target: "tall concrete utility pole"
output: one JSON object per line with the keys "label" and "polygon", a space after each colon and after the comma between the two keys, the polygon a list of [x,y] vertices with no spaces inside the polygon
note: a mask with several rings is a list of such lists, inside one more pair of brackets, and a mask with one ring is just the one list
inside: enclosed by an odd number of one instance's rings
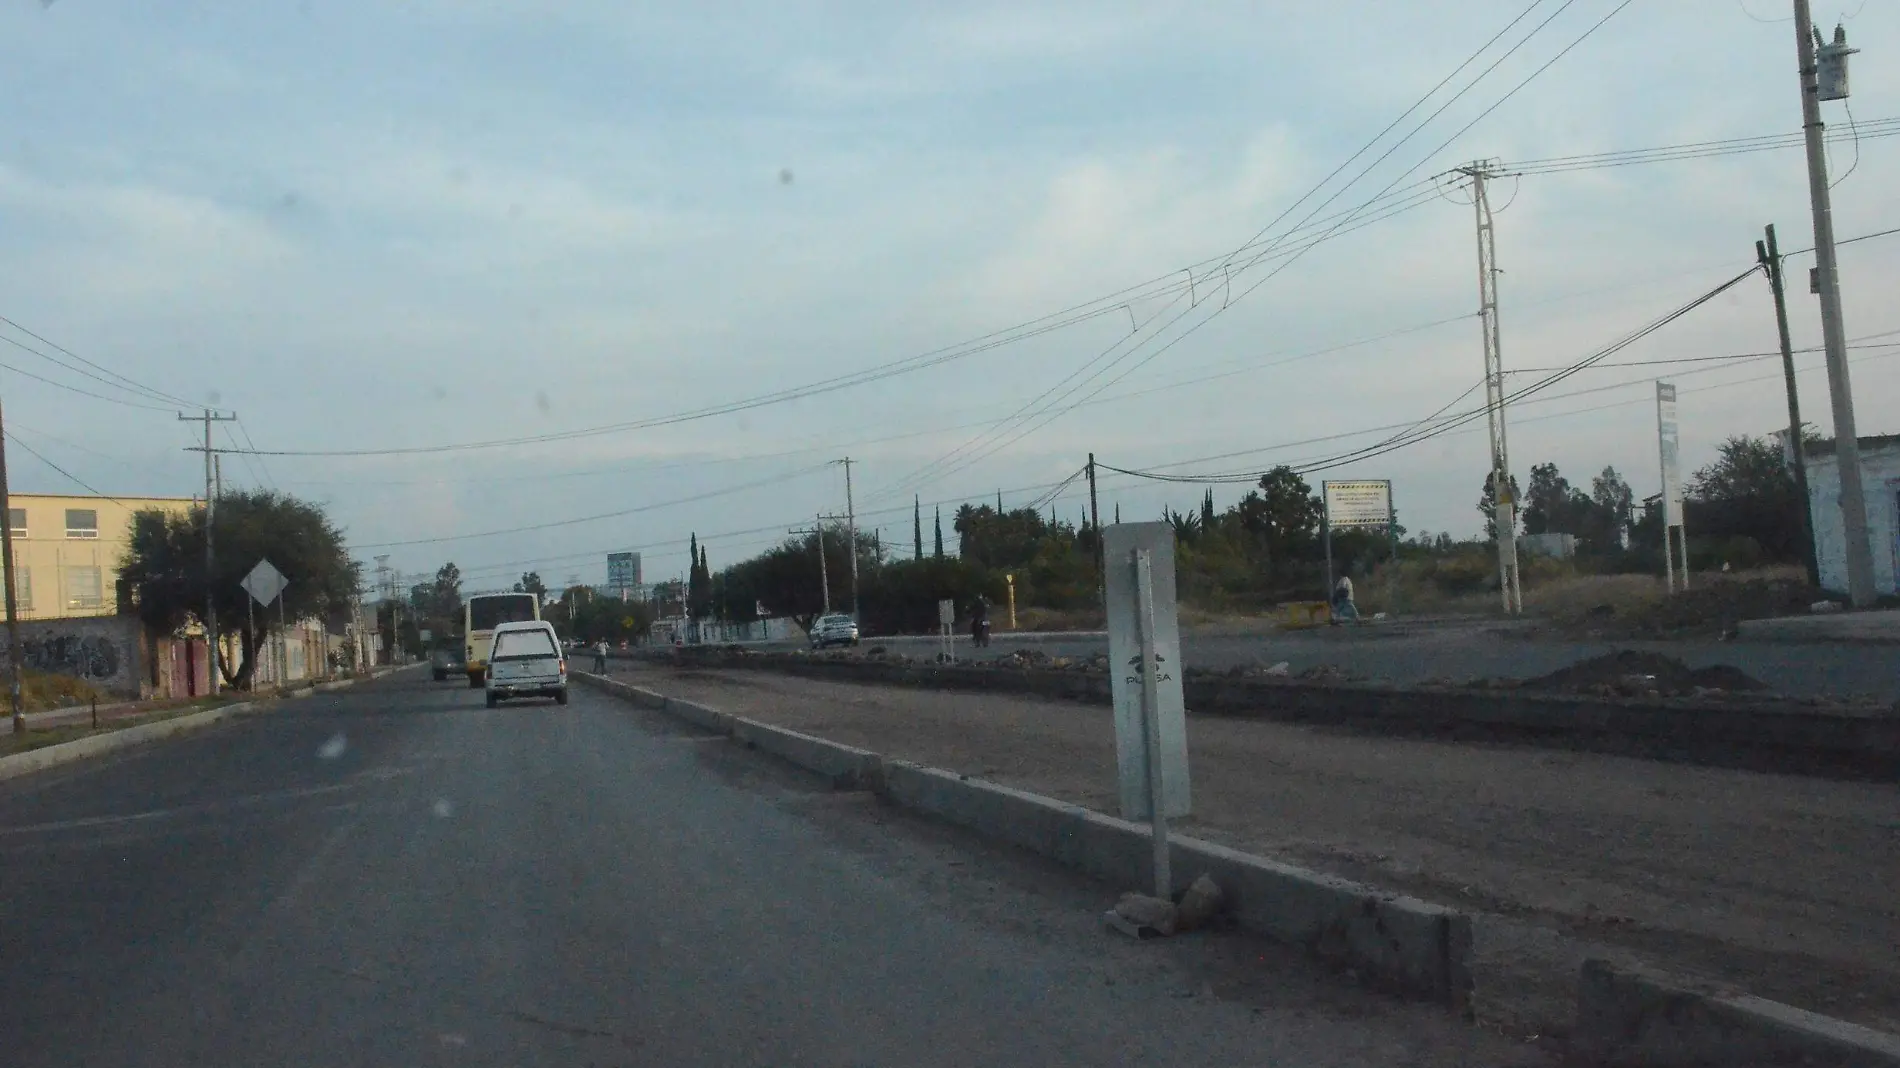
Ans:
{"label": "tall concrete utility pole", "polygon": [[852,619],[860,620],[859,572],[852,487],[851,469],[854,462],[851,458],[847,457],[835,462],[844,467],[847,498],[847,538],[851,569]]}
{"label": "tall concrete utility pole", "polygon": [[1804,564],[1810,585],[1818,586],[1820,580],[1810,512],[1811,507],[1796,376],[1786,305],[1784,280],[1774,224],[1765,227],[1765,240],[1756,242],[1758,260],[1765,269],[1773,296],[1780,350],[1782,356],[1789,423],[1789,452],[1798,498],[1798,517]]}
{"label": "tall concrete utility pole", "polygon": [[4,418],[0,415],[0,512],[6,521],[0,528],[0,570],[4,573],[5,623],[9,670],[8,675],[12,730],[15,735],[25,734],[26,728],[22,680],[23,674],[23,649],[18,629],[16,593],[10,498],[5,462],[4,433]]}
{"label": "tall concrete utility pole", "polygon": [[1493,161],[1478,161],[1456,170],[1470,178],[1476,220],[1486,394],[1501,596],[1504,613],[1514,615],[1523,611],[1515,535],[1516,511],[1512,492],[1504,405],[1505,391],[1501,360],[1501,340],[1499,328],[1495,228],[1487,190],[1487,180],[1496,174]]}
{"label": "tall concrete utility pole", "polygon": [[204,550],[205,554],[205,612],[203,622],[207,643],[207,659],[209,670],[208,693],[214,697],[221,692],[221,660],[215,615],[215,564],[214,529],[217,492],[214,452],[212,442],[212,423],[223,421],[236,421],[236,415],[220,415],[206,408],[201,415],[189,416],[179,413],[177,417],[180,421],[204,421],[204,443],[202,447],[205,464],[206,496]]}
{"label": "tall concrete utility pole", "polygon": [[[1814,235],[1818,288],[1835,437],[1849,598],[1855,607],[1869,607],[1875,600],[1873,566],[1844,331],[1824,139],[1824,126],[1820,114],[1820,82],[1809,0],[1794,0],[1793,6]],[[1837,29],[1836,47],[1845,52],[1844,35]],[[1844,77],[1838,91],[1845,97]],[[1834,60],[1844,64],[1844,54]]]}

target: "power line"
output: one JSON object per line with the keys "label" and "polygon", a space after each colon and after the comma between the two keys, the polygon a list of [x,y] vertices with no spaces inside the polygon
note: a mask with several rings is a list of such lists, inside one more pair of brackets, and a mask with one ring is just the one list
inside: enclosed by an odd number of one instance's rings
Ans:
{"label": "power line", "polygon": [[[1695,310],[1760,270],[1757,265],[1735,276],[1680,307],[1536,382],[1506,394],[1499,403],[1511,404],[1544,390],[1630,346]],[[1488,404],[1435,422],[1448,406],[1379,443],[1314,461],[1299,468],[1300,473],[1312,473],[1375,457],[1440,435],[1453,428],[1489,414],[1492,406]],[[1168,474],[1152,471],[1121,468],[1098,461],[1099,467],[1134,477],[1171,482],[1214,484],[1250,481],[1258,474],[1252,471],[1211,474]]]}
{"label": "power line", "polygon": [[[0,361],[0,369],[32,379],[65,391],[132,408],[145,410],[171,412],[170,408],[138,403],[107,395],[57,381]],[[6,341],[18,347],[19,343],[0,335],[0,341]]]}
{"label": "power line", "polygon": [[11,431],[5,431],[5,438],[65,478],[83,488],[93,495],[120,505],[130,507],[120,500],[97,489],[52,461],[23,441]]}
{"label": "power line", "polygon": [[790,478],[824,469],[828,464],[776,474],[764,479],[666,501],[650,503],[606,513],[472,533],[359,544],[358,549],[386,548],[457,541],[558,528],[643,513],[669,507],[711,499],[782,482]]}
{"label": "power line", "polygon": [[1,335],[0,339],[64,368],[107,385],[145,398],[172,404],[190,406],[188,402],[143,384],[84,357],[7,317],[0,315],[0,322],[86,366],[111,377],[108,379],[73,366],[43,352]]}
{"label": "power line", "polygon": [[[1575,0],[1567,0],[1557,11],[1540,23],[1450,99],[1443,104],[1403,138],[1391,146],[1360,173],[1315,209],[1320,210],[1341,195],[1367,173],[1413,137],[1454,102],[1472,89],[1511,55],[1520,49],[1573,4]],[[1429,154],[1427,158],[1440,152],[1485,118],[1596,32],[1612,18],[1626,8],[1632,0],[1625,0],[1515,85],[1502,96],[1461,127]],[[1215,316],[1226,310],[1227,304],[1220,309],[1211,313],[1097,389],[1086,400],[1124,379],[1200,329]],[[1062,413],[1044,418],[1034,426],[1020,430],[1010,437],[992,445],[985,451],[965,459],[961,463],[942,472],[945,476],[967,467],[988,455],[992,455],[1047,425]],[[1298,251],[1243,291],[1239,299],[1244,299],[1261,286],[1281,273],[1309,249],[1331,236],[1343,221],[1316,239],[1309,241]],[[1126,358],[1131,352],[1113,361],[1062,396],[1067,397]],[[1374,200],[1387,194],[1405,177],[1423,165],[1423,160],[1395,178],[1375,196]],[[904,479],[892,491],[911,488],[915,483]],[[1263,253],[1244,265],[1243,270],[1260,261],[1267,254]],[[1185,310],[1163,327],[1164,331],[1185,315]],[[1355,213],[1348,213],[1348,220]]]}

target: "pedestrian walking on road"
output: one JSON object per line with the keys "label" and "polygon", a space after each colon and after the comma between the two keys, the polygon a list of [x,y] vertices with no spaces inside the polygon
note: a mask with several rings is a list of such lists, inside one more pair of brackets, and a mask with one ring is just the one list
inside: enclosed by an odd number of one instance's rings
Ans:
{"label": "pedestrian walking on road", "polygon": [[597,641],[594,647],[595,674],[605,674],[607,670],[607,658],[608,646],[605,640],[601,639]]}

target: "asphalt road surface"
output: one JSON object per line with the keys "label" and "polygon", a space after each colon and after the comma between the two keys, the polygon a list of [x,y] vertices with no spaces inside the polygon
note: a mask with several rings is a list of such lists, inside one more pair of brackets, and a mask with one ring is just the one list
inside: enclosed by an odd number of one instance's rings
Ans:
{"label": "asphalt road surface", "polygon": [[1098,918],[1113,890],[887,810],[865,794],[839,793],[727,741],[705,739],[582,689],[566,709],[541,703],[484,710],[478,692],[412,672],[129,753],[0,785],[0,1059],[9,1066],[398,1065],[1514,1065],[1550,1063],[1537,1047],[1462,1025],[1440,1010],[1370,994],[1278,947],[1232,932],[1137,944],[1104,932]]}
{"label": "asphalt road surface", "polygon": [[[1445,626],[1372,626],[1263,634],[1183,633],[1182,654],[1188,666],[1213,669],[1287,662],[1294,673],[1324,664],[1339,667],[1360,678],[1404,684],[1432,679],[1529,678],[1621,648],[1652,650],[1682,659],[1693,668],[1722,663],[1735,666],[1779,691],[1793,696],[1866,695],[1888,700],[1900,699],[1900,646],[1721,641],[1617,642],[1564,641],[1524,638],[1505,630],[1453,623]],[[1084,657],[1107,651],[1105,635],[1079,635],[1052,640],[994,632],[987,655],[1000,655],[1017,648],[1033,648],[1055,656]],[[934,638],[868,638],[861,648],[881,644],[925,656],[936,647]],[[971,654],[967,634],[957,641],[958,656]]]}

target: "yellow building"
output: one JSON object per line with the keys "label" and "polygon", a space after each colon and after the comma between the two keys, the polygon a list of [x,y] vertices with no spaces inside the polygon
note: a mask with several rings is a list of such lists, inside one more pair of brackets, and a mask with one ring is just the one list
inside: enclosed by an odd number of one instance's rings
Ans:
{"label": "yellow building", "polygon": [[130,540],[134,512],[155,509],[184,515],[199,503],[194,498],[116,497],[10,494],[8,514],[15,559],[16,603],[21,620],[41,620],[116,614],[117,573]]}

